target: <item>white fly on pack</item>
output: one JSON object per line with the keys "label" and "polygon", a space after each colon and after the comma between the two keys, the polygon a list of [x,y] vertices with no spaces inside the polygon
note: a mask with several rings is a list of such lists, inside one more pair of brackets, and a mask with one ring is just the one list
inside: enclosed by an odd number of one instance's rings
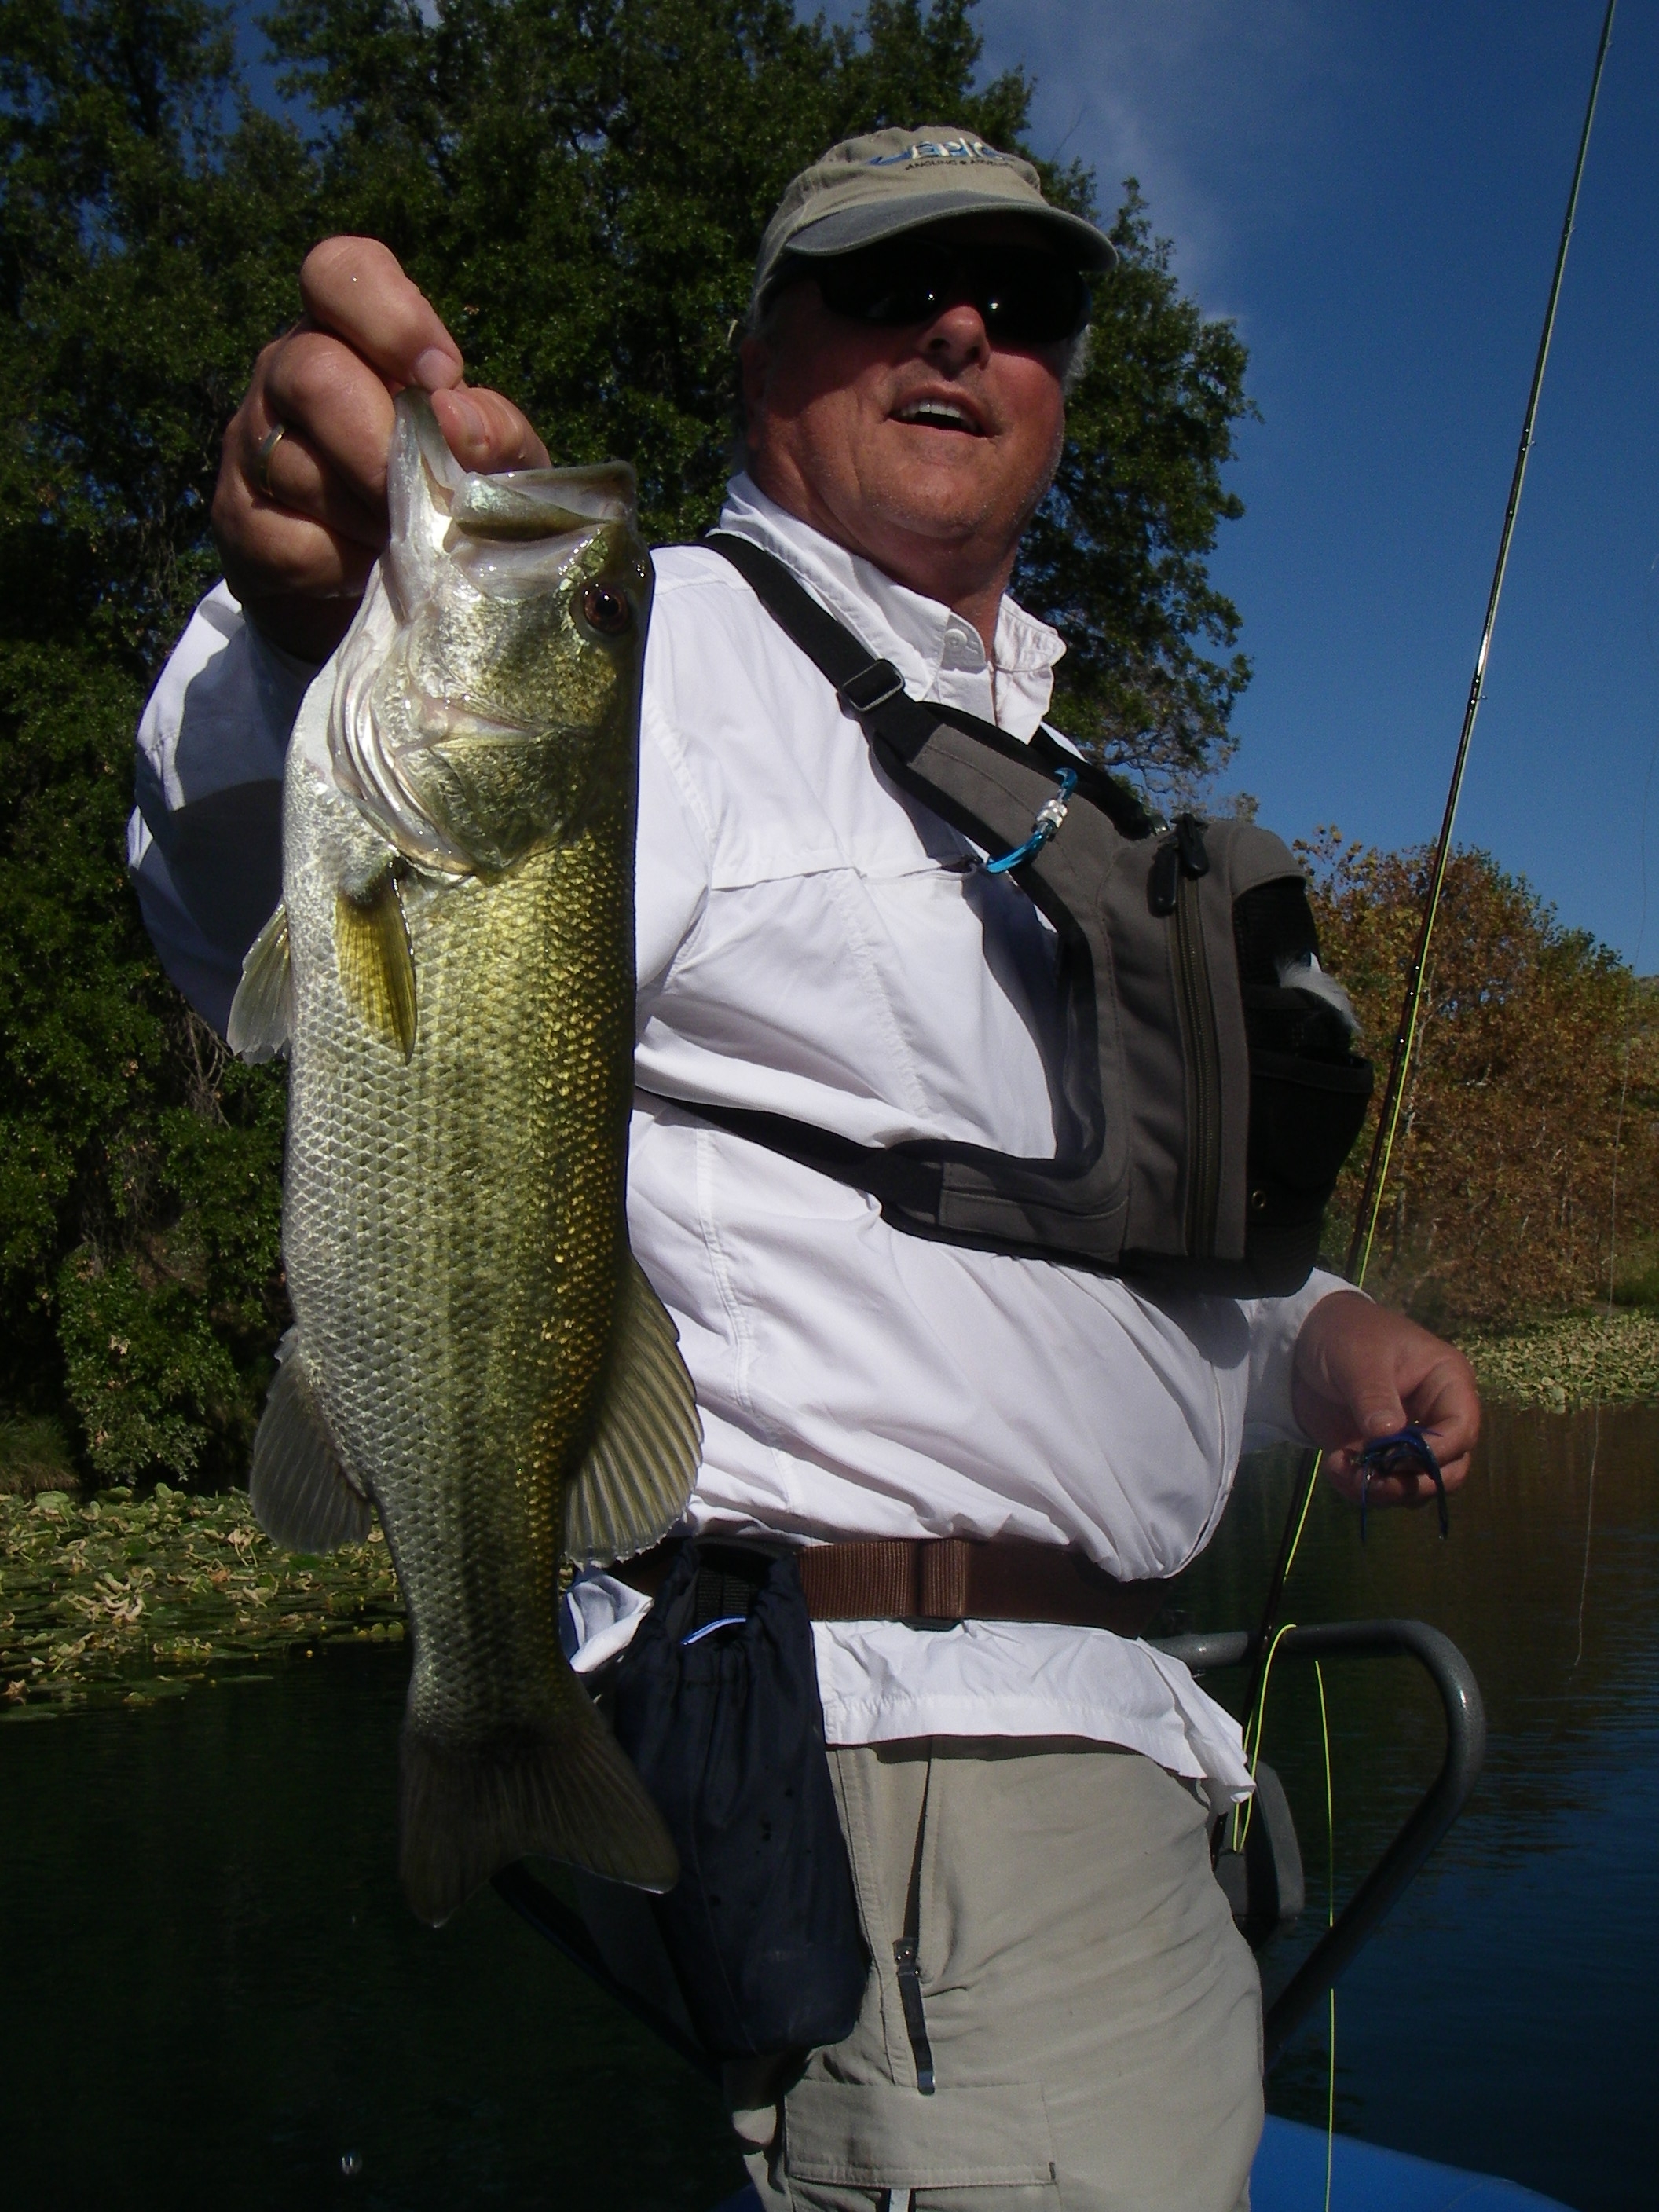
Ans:
{"label": "white fly on pack", "polygon": [[1281,959],[1276,966],[1280,988],[1301,990],[1322,1000],[1340,1016],[1352,1036],[1358,1033],[1359,1024],[1347,992],[1341,983],[1322,969],[1316,955],[1309,954]]}

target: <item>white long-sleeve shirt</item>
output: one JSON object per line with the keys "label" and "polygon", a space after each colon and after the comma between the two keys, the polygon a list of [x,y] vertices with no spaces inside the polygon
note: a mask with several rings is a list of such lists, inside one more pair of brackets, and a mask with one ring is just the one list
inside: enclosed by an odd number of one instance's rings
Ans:
{"label": "white long-sleeve shirt", "polygon": [[[1051,937],[1021,890],[975,868],[965,841],[887,782],[832,690],[717,552],[691,545],[659,552],[641,713],[636,943],[639,1025],[628,1206],[634,1249],[676,1322],[702,1414],[705,1453],[686,1526],[733,1537],[1009,1536],[1071,1546],[1122,1579],[1170,1576],[1203,1548],[1223,1512],[1241,1448],[1297,1434],[1290,1402],[1290,1357],[1304,1317],[1337,1280],[1320,1274],[1289,1300],[1152,1296],[1119,1279],[902,1235],[867,1197],[646,1094],[775,1110],[870,1145],[920,1137],[977,1141],[1019,1156],[1054,1152]],[[1230,1792],[1249,1787],[1235,1723],[1167,1656],[1101,1631],[974,1621],[939,1632],[877,1621],[815,1626],[828,1738],[844,1744],[927,1735],[1067,1735],[1123,1744]],[[222,1026],[240,964],[210,908],[224,894],[169,872],[145,818],[232,784],[276,776],[307,672],[261,641],[222,586],[193,617],[145,713],[129,856],[150,930],[174,980]],[[1047,709],[1060,640],[1006,599],[989,661],[974,627],[820,536],[737,478],[720,524],[769,548],[918,696],[962,707],[1028,740]],[[598,1663],[631,1633],[641,1601],[603,1576],[578,1593],[579,1662]]]}

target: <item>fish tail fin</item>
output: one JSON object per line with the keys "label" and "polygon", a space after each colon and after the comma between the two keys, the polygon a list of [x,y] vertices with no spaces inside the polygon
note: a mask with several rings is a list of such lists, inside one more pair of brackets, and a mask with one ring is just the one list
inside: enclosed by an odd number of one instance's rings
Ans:
{"label": "fish tail fin", "polygon": [[525,1856],[544,1856],[655,1893],[669,1890],[678,1878],[678,1859],[662,1817],[584,1692],[579,1691],[562,1711],[544,1727],[507,1731],[477,1744],[444,1742],[411,1720],[404,1729],[400,1763],[400,1871],[406,1895],[417,1917],[434,1926],[445,1922],[492,1875]]}

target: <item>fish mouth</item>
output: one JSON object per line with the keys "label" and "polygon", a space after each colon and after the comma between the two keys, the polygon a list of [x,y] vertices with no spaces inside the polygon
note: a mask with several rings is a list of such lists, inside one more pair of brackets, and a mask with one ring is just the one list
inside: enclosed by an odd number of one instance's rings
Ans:
{"label": "fish mouth", "polygon": [[980,409],[958,392],[933,392],[909,395],[890,410],[890,419],[904,425],[951,434],[983,438],[990,433]]}

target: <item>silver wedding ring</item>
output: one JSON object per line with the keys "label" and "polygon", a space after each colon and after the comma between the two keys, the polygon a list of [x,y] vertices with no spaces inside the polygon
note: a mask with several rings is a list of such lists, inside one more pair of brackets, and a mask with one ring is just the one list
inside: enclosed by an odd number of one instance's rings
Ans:
{"label": "silver wedding ring", "polygon": [[256,451],[254,471],[255,480],[263,495],[268,499],[275,499],[270,477],[270,464],[277,447],[287,434],[287,426],[279,420],[262,438]]}

